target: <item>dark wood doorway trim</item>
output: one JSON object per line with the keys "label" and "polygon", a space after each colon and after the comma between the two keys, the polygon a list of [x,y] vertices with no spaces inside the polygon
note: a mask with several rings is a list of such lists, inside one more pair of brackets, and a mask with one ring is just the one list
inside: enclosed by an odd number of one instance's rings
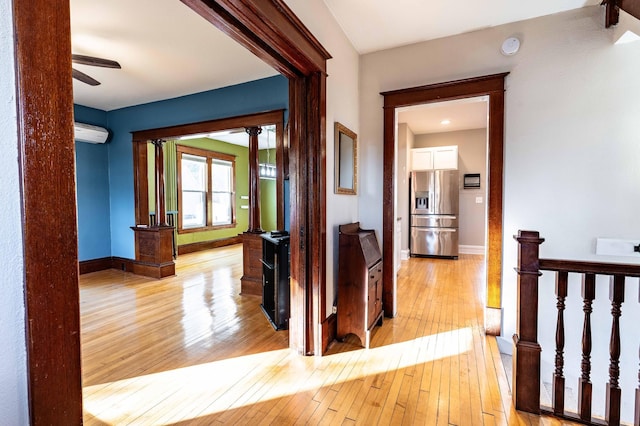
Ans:
{"label": "dark wood doorway trim", "polygon": [[133,147],[135,216],[137,224],[148,224],[149,215],[147,146],[148,141],[156,139],[170,139],[193,134],[201,134],[246,127],[275,124],[276,128],[275,146],[276,152],[276,185],[277,223],[278,229],[284,229],[284,216],[283,212],[284,200],[284,178],[288,173],[285,168],[289,163],[285,160],[288,155],[288,151],[284,145],[284,109],[217,119],[200,122],[132,132]]}
{"label": "dark wood doorway trim", "polygon": [[[75,162],[71,65],[70,12],[68,0],[34,0],[27,2],[13,2],[13,24],[15,45],[18,136],[21,166],[26,320],[30,420],[32,424],[82,425],[82,385],[81,376],[76,205],[75,200]],[[326,60],[331,57],[295,16],[282,0],[195,0],[184,2],[290,79],[290,143],[292,206],[292,313],[298,315],[290,330],[291,346],[301,353],[312,354],[317,350],[320,296],[325,290],[325,217],[324,192],[326,188],[325,134]]]}
{"label": "dark wood doorway trim", "polygon": [[291,286],[289,335],[291,347],[300,353],[310,355],[320,353],[321,337],[318,332],[321,312],[320,305],[322,296],[326,291],[326,211],[324,194],[326,190],[325,128],[326,114],[326,61],[332,57],[313,36],[282,0],[180,0],[200,15],[289,79],[289,141],[291,214],[290,218],[291,240]]}
{"label": "dark wood doorway trim", "polygon": [[75,184],[75,151],[73,125],[73,104],[71,71],[70,12],[68,0],[58,1],[36,0],[27,2],[13,1],[13,21],[15,46],[18,137],[20,159],[23,223],[26,345],[28,368],[29,415],[31,424],[82,425],[82,404],[76,203]]}
{"label": "dark wood doorway trim", "polygon": [[384,96],[384,120],[383,223],[383,274],[384,290],[383,299],[384,311],[395,315],[395,298],[393,258],[395,250],[393,236],[396,220],[396,213],[394,207],[395,194],[394,183],[396,178],[395,161],[396,152],[395,145],[396,108],[437,102],[483,96],[489,96],[488,147],[489,170],[488,175],[488,202],[487,269],[487,312],[485,318],[487,332],[499,335],[500,329],[502,251],[503,169],[504,131],[504,81],[508,73],[492,75],[380,93]]}

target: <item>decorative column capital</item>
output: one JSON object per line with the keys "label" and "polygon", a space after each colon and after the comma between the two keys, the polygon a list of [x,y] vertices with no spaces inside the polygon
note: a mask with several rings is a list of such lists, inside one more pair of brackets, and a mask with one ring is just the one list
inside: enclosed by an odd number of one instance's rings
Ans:
{"label": "decorative column capital", "polygon": [[245,131],[250,135],[248,136],[257,136],[262,133],[262,128],[259,126],[253,126],[251,127],[245,127]]}

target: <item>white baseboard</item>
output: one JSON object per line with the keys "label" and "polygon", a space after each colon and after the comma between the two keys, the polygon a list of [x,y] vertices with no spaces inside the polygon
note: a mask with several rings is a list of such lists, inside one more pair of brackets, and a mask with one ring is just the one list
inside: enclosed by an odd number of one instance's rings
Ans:
{"label": "white baseboard", "polygon": [[513,355],[513,341],[502,336],[497,336],[496,339],[500,353],[501,353],[509,355]]}
{"label": "white baseboard", "polygon": [[403,260],[408,260],[410,255],[410,251],[407,249],[405,250],[401,250],[400,253],[400,259]]}
{"label": "white baseboard", "polygon": [[485,247],[483,246],[469,245],[459,245],[459,253],[462,254],[477,254],[484,255],[485,253]]}

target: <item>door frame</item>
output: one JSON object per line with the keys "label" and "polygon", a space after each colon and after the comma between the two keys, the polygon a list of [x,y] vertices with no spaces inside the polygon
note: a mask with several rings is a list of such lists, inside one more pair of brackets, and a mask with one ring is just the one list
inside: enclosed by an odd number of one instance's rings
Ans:
{"label": "door frame", "polygon": [[[24,270],[27,376],[31,424],[83,424],[78,279],[77,229],[75,193],[75,149],[73,133],[73,106],[71,64],[70,9],[68,0],[34,0],[28,2],[12,1],[16,70],[17,116],[23,213]],[[291,199],[293,207],[291,217],[291,303],[290,346],[300,353],[311,355],[319,351],[319,329],[322,295],[326,290],[326,160],[325,156],[326,86],[326,61],[331,57],[282,0],[182,0],[191,8],[289,79],[289,122]]]}
{"label": "door frame", "polygon": [[210,133],[233,129],[275,124],[276,179],[276,225],[278,229],[284,229],[284,179],[288,177],[288,151],[284,143],[284,109],[259,113],[242,115],[185,124],[132,132],[133,154],[133,167],[135,216],[136,224],[149,224],[149,205],[147,149],[147,143],[154,139],[175,139],[186,135]]}
{"label": "door frame", "polygon": [[392,316],[396,316],[396,280],[393,264],[395,249],[394,233],[396,220],[395,203],[396,196],[394,183],[396,178],[396,108],[483,96],[488,96],[489,117],[488,122],[488,220],[486,258],[486,293],[485,330],[487,334],[499,335],[501,328],[501,281],[502,259],[503,217],[503,168],[504,146],[504,81],[509,72],[391,91],[381,93],[384,97],[383,206],[383,306],[385,313],[389,312]]}

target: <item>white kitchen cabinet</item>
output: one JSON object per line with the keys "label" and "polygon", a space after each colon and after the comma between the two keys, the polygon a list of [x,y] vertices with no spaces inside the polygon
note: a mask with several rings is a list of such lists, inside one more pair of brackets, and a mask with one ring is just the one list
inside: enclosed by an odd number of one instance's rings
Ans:
{"label": "white kitchen cabinet", "polygon": [[433,169],[451,169],[458,170],[458,146],[445,146],[443,147],[438,147],[434,148],[433,157]]}
{"label": "white kitchen cabinet", "polygon": [[415,148],[411,150],[412,154],[411,163],[411,170],[413,171],[441,169],[458,169],[458,146],[444,146],[440,147]]}
{"label": "white kitchen cabinet", "polygon": [[411,169],[412,171],[427,170],[433,170],[433,152],[432,148],[417,148],[412,150]]}

